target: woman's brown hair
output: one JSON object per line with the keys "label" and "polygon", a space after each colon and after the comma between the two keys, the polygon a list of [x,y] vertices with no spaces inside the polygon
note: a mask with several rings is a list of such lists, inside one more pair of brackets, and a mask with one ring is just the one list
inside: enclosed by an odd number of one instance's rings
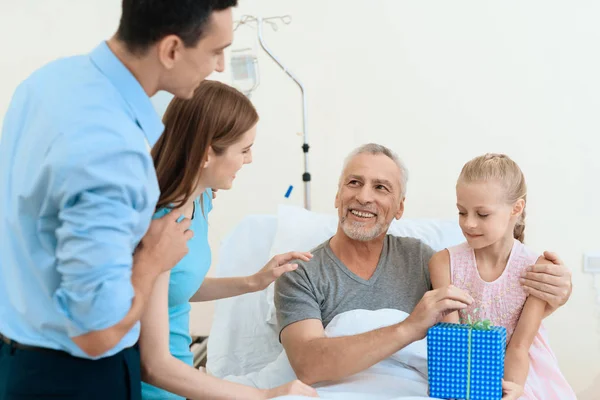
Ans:
{"label": "woman's brown hair", "polygon": [[210,147],[218,155],[224,154],[227,148],[241,139],[242,135],[253,127],[258,121],[258,114],[249,99],[236,89],[217,81],[205,80],[195,92],[193,98],[187,100],[175,98],[169,104],[163,118],[165,130],[151,151],[160,189],[160,194],[157,209],[168,206],[179,207],[187,202],[196,188],[199,177]]}

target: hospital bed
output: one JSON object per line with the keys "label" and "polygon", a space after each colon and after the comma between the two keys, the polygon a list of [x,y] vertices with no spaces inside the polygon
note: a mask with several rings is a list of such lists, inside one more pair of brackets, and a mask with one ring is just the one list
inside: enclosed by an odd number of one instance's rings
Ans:
{"label": "hospital bed", "polygon": [[[208,341],[207,372],[221,378],[262,388],[274,387],[296,378],[279,341],[273,298],[273,284],[263,291],[218,301],[215,307],[215,314]],[[302,208],[290,206],[280,206],[277,215],[251,215],[242,220],[221,244],[216,272],[216,277],[225,277],[249,275],[257,271],[274,255],[294,250],[308,251],[332,236],[337,228],[337,216],[308,211]],[[339,382],[316,385],[321,398],[340,399],[427,399],[426,344],[424,340],[415,343],[365,371]],[[407,236],[419,238],[436,250],[462,243],[464,239],[456,220],[404,219],[392,223],[389,233],[399,236]],[[406,314],[398,310],[379,310],[375,311],[355,310],[335,318],[326,329],[326,335],[333,336],[355,334],[393,324],[405,318]],[[289,396],[285,399],[300,398]]]}

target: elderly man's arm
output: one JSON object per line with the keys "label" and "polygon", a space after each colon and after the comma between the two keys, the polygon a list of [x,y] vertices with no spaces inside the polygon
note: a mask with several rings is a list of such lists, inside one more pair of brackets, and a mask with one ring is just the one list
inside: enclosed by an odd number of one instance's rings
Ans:
{"label": "elderly man's arm", "polygon": [[336,380],[352,375],[366,369],[393,354],[417,339],[416,332],[412,331],[410,327],[402,323],[368,332],[359,335],[330,338],[326,338],[321,320],[310,319],[291,324],[284,329],[281,334],[281,340],[289,359],[291,365],[299,379],[306,384],[312,384],[323,381]]}
{"label": "elderly man's arm", "polygon": [[566,303],[570,297],[572,290],[571,272],[555,253],[545,252],[544,256],[549,262],[547,263],[530,266],[522,278],[521,281],[526,292],[546,302],[547,304],[544,317],[548,316]]}
{"label": "elderly man's arm", "polygon": [[472,300],[466,293],[454,287],[446,287],[427,292],[407,319],[397,324],[357,335],[332,338],[327,338],[321,321],[317,319],[307,319],[295,322],[283,328],[281,335],[281,340],[293,369],[300,380],[308,384],[331,380],[338,380],[364,370],[388,357],[413,342],[424,338],[428,329],[443,318],[447,313],[465,308]]}

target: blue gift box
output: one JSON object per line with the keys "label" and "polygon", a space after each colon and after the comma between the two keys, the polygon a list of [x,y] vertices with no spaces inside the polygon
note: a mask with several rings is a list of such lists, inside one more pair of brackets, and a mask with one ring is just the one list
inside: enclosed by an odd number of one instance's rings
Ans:
{"label": "blue gift box", "polygon": [[443,399],[492,400],[500,400],[502,396],[502,379],[504,375],[504,365],[506,345],[506,328],[493,326],[483,330],[473,329],[473,325],[461,324],[440,323],[429,329],[427,337],[429,393],[431,397]]}

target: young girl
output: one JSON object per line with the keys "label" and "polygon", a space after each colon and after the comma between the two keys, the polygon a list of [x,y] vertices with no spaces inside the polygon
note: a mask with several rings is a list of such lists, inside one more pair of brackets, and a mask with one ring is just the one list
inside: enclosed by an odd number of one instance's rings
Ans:
{"label": "young girl", "polygon": [[251,148],[255,139],[258,116],[251,102],[240,91],[216,81],[203,81],[190,100],[173,99],[164,115],[165,131],[152,150],[159,185],[161,190],[156,217],[175,212],[174,218],[184,217],[194,235],[188,242],[189,252],[173,269],[158,278],[141,322],[140,349],[143,380],[142,395],[144,399],[264,399],[292,394],[316,397],[316,390],[297,381],[266,391],[217,379],[193,367],[193,356],[190,350],[191,339],[189,329],[190,302],[207,301],[239,295],[264,289],[278,277],[297,266],[288,263],[294,259],[308,260],[311,254],[293,252],[276,256],[263,268],[252,276],[235,278],[205,278],[211,263],[211,253],[208,242],[208,215],[211,210],[214,190],[226,190],[231,188],[237,172],[252,160]]}
{"label": "young girl", "polygon": [[[524,176],[517,164],[505,155],[487,154],[472,160],[465,165],[459,177],[456,188],[460,226],[467,241],[461,245],[444,250],[434,255],[430,262],[431,281],[435,288],[453,285],[469,293],[476,300],[465,311],[472,316],[477,308],[476,319],[489,319],[495,326],[504,326],[507,330],[507,344],[503,388],[504,394],[503,399],[554,400],[576,399],[575,394],[559,370],[556,358],[549,346],[545,331],[541,323],[546,307],[546,302],[533,296],[527,296],[519,280],[522,273],[530,265],[548,262],[543,256],[539,256],[523,244],[525,223],[526,187]],[[445,322],[459,322],[459,315],[455,312],[445,317]]]}

